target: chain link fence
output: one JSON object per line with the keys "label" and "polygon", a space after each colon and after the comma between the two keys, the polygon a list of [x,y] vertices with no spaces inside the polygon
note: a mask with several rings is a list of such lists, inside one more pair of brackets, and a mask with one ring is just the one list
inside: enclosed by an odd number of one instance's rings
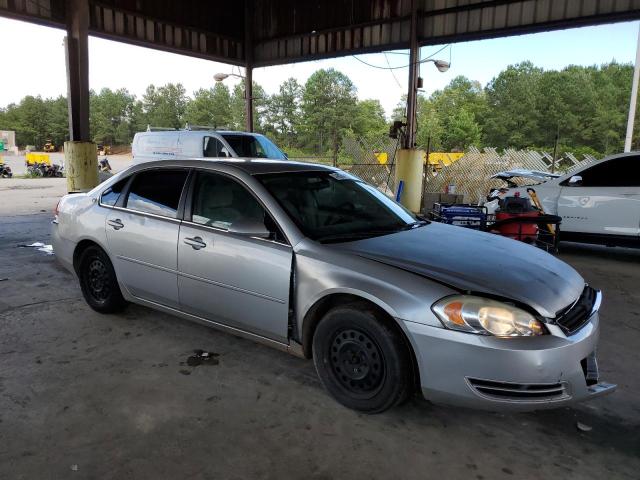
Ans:
{"label": "chain link fence", "polygon": [[[501,152],[494,148],[479,149],[471,146],[462,158],[450,164],[429,165],[425,167],[424,182],[424,193],[455,193],[463,196],[466,203],[481,203],[491,189],[502,185],[502,181],[488,178],[500,171],[522,169],[552,172],[553,155],[543,151],[506,149]],[[390,195],[395,194],[395,159],[398,147],[397,140],[386,137],[370,140],[347,137],[343,142],[338,159],[338,166]],[[598,160],[594,157],[586,154],[581,160],[571,153],[566,153],[556,160],[555,170],[558,174],[568,172]],[[332,165],[334,159],[325,156],[294,157],[293,160]],[[515,183],[528,181],[515,179]]]}
{"label": "chain link fence", "polygon": [[[434,169],[426,173],[424,192],[429,193],[444,193],[449,192],[464,195],[465,202],[472,203],[479,203],[484,199],[491,189],[502,185],[502,181],[488,178],[501,171],[519,169],[535,170],[547,172],[551,172],[553,160],[553,156],[546,152],[539,152],[531,150],[521,150],[507,149],[500,153],[494,148],[486,148],[482,151],[472,146],[457,162],[447,166],[441,165],[439,169]],[[571,171],[581,166],[596,161],[594,157],[586,155],[580,160],[570,153],[566,153],[561,158],[556,160],[556,171],[559,173]],[[513,179],[517,183],[519,179]]]}

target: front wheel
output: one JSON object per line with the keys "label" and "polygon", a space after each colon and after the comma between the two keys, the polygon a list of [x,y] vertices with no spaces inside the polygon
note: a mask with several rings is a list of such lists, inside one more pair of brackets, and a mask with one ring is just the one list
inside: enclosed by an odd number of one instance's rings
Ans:
{"label": "front wheel", "polygon": [[85,300],[91,308],[101,313],[114,313],[120,311],[126,306],[126,302],[121,293],[114,270],[110,260],[105,252],[99,246],[90,246],[83,251],[80,257],[78,271],[81,289]]}
{"label": "front wheel", "polygon": [[363,305],[351,305],[333,309],[324,316],[318,325],[313,338],[313,359],[318,374],[323,384],[336,400],[349,408],[367,413],[380,413],[404,401],[411,394],[412,382],[412,366],[410,354],[401,335],[396,329],[392,328],[372,310]]}

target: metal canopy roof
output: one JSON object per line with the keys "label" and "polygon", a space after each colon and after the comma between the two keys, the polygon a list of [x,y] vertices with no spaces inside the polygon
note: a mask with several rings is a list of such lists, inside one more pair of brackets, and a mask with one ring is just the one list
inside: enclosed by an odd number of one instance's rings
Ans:
{"label": "metal canopy roof", "polygon": [[[89,31],[93,36],[239,65],[250,63],[255,67],[409,47],[411,0],[237,0],[233,1],[165,0],[89,0],[90,12]],[[420,45],[438,44],[542,31],[640,18],[640,0],[417,0],[417,37]],[[0,15],[55,27],[67,28],[66,0],[0,0]],[[253,45],[248,56],[244,45]]]}

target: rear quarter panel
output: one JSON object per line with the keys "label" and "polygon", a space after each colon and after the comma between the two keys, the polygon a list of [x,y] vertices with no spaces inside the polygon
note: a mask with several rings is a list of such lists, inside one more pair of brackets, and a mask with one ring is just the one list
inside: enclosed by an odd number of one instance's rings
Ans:
{"label": "rear quarter panel", "polygon": [[78,243],[84,240],[89,240],[99,245],[108,253],[105,232],[105,214],[107,209],[98,205],[97,196],[81,194],[64,196],[58,207],[58,224],[54,226],[55,230],[53,247],[56,254],[66,263],[73,264],[73,252]]}

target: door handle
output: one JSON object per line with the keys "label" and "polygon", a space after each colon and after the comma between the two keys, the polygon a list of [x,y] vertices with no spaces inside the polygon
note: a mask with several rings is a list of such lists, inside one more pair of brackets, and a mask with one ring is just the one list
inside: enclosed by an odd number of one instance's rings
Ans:
{"label": "door handle", "polygon": [[191,238],[188,237],[183,240],[185,244],[190,245],[194,250],[198,250],[206,247],[206,243],[203,241],[201,237],[196,236]]}
{"label": "door handle", "polygon": [[118,230],[124,227],[124,225],[120,219],[115,219],[113,220],[108,220],[108,222],[107,223],[116,230]]}

